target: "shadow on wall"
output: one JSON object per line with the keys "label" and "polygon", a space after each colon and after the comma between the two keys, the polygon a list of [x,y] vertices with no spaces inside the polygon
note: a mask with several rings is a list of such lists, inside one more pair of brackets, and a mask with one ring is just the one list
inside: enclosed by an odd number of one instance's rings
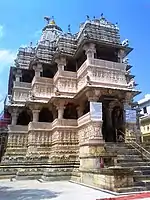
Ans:
{"label": "shadow on wall", "polygon": [[22,189],[16,190],[10,187],[0,187],[0,200],[43,200],[56,198],[60,193],[57,193],[52,191],[41,189],[42,190],[34,189]]}

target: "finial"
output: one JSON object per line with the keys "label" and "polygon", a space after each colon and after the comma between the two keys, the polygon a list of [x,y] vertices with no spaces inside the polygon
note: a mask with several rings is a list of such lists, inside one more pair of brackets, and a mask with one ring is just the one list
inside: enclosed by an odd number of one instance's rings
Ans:
{"label": "finial", "polygon": [[46,16],[44,18],[47,22],[48,25],[50,21],[50,17]]}
{"label": "finial", "polygon": [[97,17],[93,16],[93,20],[94,19]]}
{"label": "finial", "polygon": [[69,23],[68,28],[68,33],[71,33],[71,27]]}
{"label": "finial", "polygon": [[30,42],[30,46],[31,48],[33,43],[31,42]]}
{"label": "finial", "polygon": [[51,19],[52,19],[50,23],[50,24],[55,25],[54,15],[53,17],[52,15]]}
{"label": "finial", "polygon": [[104,18],[104,14],[102,12],[101,14],[101,18]]}
{"label": "finial", "polygon": [[86,15],[87,20],[91,20],[90,19],[89,15]]}

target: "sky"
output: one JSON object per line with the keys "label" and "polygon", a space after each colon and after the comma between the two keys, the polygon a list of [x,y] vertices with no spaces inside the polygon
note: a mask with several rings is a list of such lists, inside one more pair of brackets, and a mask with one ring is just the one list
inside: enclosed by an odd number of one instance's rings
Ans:
{"label": "sky", "polygon": [[9,71],[10,66],[12,65],[17,53],[18,48],[21,46],[28,45],[32,41],[34,45],[40,37],[42,28],[45,26],[44,16],[54,16],[56,23],[66,32],[69,24],[70,24],[72,33],[78,32],[80,23],[86,21],[86,15],[89,15],[92,19],[95,15],[99,19],[102,12],[106,19],[114,23],[118,22],[120,30],[121,40],[129,39],[130,46],[134,48],[128,57],[129,58],[129,62],[133,67],[132,72],[135,76],[136,83],[140,84],[136,87],[143,92],[137,97],[137,100],[145,96],[145,94],[150,93],[150,87],[149,83],[150,79],[150,66],[149,68],[150,48],[150,0],[27,0],[23,1],[19,0],[0,0],[0,111],[2,108],[2,100],[7,93],[7,87]]}

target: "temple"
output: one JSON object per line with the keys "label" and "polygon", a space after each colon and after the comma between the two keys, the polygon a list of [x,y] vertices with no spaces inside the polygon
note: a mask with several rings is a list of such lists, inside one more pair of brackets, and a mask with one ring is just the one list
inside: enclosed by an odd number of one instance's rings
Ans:
{"label": "temple", "polygon": [[[119,147],[123,150],[122,153],[128,152],[122,149],[128,150],[131,147],[124,145],[132,140],[138,143],[140,139],[139,127],[137,125],[137,113],[133,106],[133,98],[140,92],[135,88],[136,84],[130,70],[132,66],[128,62],[127,56],[132,50],[127,39],[121,42],[118,25],[108,22],[103,15],[98,19],[90,19],[88,15],[85,22],[80,24],[78,33],[74,34],[71,33],[70,24],[68,27],[68,32],[64,33],[60,27],[55,22],[53,18],[45,17],[46,23],[41,36],[35,48],[32,43],[27,47],[19,49],[15,62],[15,66],[10,68],[8,92],[9,102],[7,105],[8,110],[11,115],[11,123],[8,127],[8,139],[6,152],[2,159],[0,171],[0,176],[7,177],[13,176],[17,179],[36,178],[40,178],[46,181],[59,180],[71,180],[116,191],[121,187],[127,187],[134,186],[133,176],[133,171],[124,165],[120,165],[116,164],[116,157],[121,154],[115,147]],[[120,177],[116,182],[116,177]]]}

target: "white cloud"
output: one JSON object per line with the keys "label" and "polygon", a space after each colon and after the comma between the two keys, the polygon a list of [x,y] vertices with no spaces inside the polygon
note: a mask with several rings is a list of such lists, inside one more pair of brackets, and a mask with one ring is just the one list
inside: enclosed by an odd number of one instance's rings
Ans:
{"label": "white cloud", "polygon": [[14,63],[14,59],[16,58],[16,52],[15,51],[7,50],[0,50],[0,75],[1,73],[4,69],[11,67],[9,66]]}
{"label": "white cloud", "polygon": [[0,25],[0,40],[2,38],[4,34],[3,27],[4,26]]}

